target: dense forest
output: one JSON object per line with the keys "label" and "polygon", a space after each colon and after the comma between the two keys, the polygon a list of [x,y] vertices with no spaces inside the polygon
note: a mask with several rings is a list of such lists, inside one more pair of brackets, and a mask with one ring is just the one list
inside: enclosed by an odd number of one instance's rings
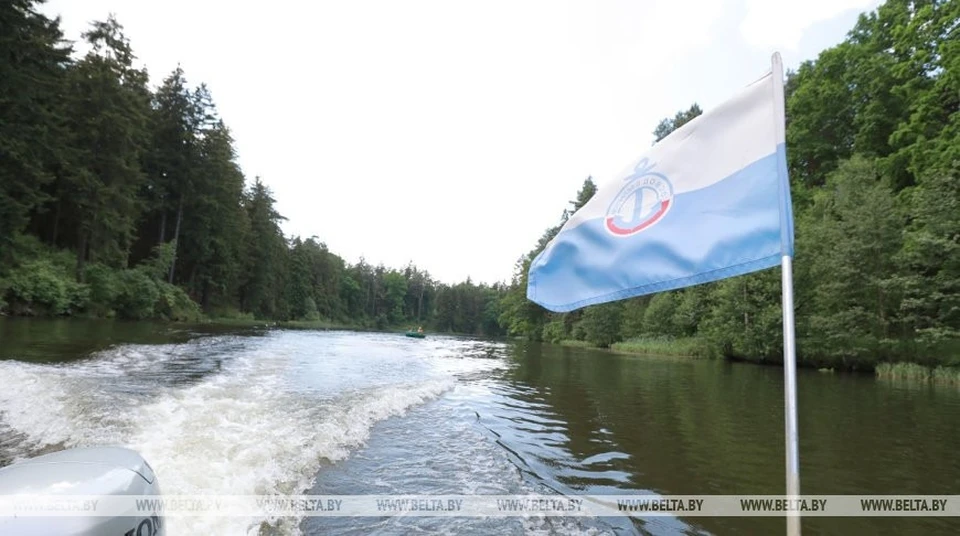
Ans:
{"label": "dense forest", "polygon": [[13,0],[0,3],[0,145],[0,315],[63,315],[192,321],[202,317],[316,320],[379,328],[417,323],[442,331],[500,335],[498,304],[505,288],[463,282],[455,285],[441,284],[419,267],[386,268],[365,263],[348,264],[316,237],[285,237],[271,191],[258,176],[249,182],[237,164],[233,138],[205,84],[191,85],[181,68],[167,74],[153,90],[147,70],[135,67],[135,53],[119,22],[112,17],[93,23],[82,36],[90,51],[77,59],[58,22],[38,13],[39,0]]}
{"label": "dense forest", "polygon": [[[0,7],[0,100],[0,313],[193,320],[203,317],[330,321],[378,328],[418,323],[440,331],[521,336],[534,340],[600,346],[681,347],[692,353],[774,362],[781,360],[782,336],[779,268],[703,285],[591,307],[568,314],[553,314],[525,299],[528,264],[597,188],[589,177],[556,226],[547,229],[533,249],[518,260],[512,282],[503,285],[443,284],[415,265],[397,268],[345,262],[316,237],[284,237],[270,190],[258,176],[249,180],[238,167],[230,131],[218,114],[211,93],[203,84],[191,85],[180,68],[166,75],[153,90],[146,70],[134,68],[134,52],[113,17],[94,23],[83,36],[91,51],[78,59],[60,31],[59,22],[37,13],[38,0],[12,0]],[[903,360],[956,365],[960,357],[960,1],[889,1],[862,16],[843,42],[786,74],[787,150],[796,224],[795,287],[799,360],[804,365],[870,369],[879,361]],[[696,104],[655,126],[657,141],[702,112]]]}
{"label": "dense forest", "polygon": [[[799,360],[806,365],[869,369],[879,361],[907,360],[927,364],[960,364],[960,31],[960,0],[888,0],[875,11],[861,16],[844,41],[786,74],[787,151],[796,225],[795,290]],[[599,346],[670,346],[671,341],[695,353],[774,362],[783,360],[779,268],[684,289],[590,307],[569,314],[553,314],[525,299],[526,275],[530,262],[559,230],[561,225],[546,230],[537,245],[518,261],[510,290],[503,301],[501,322],[511,333],[551,342],[580,341]],[[697,104],[658,124],[654,133],[658,140],[702,112]],[[571,208],[582,206],[596,190],[593,181],[587,180]]]}

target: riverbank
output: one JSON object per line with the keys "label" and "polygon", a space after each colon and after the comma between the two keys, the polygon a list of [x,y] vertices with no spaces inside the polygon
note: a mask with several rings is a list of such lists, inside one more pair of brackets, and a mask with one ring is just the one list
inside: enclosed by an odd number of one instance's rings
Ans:
{"label": "riverbank", "polygon": [[[289,254],[297,259],[287,266],[293,273],[233,278],[232,283],[208,284],[199,273],[179,282],[173,269],[175,246],[173,242],[157,247],[149,257],[129,261],[130,266],[122,267],[89,262],[78,269],[75,251],[58,248],[31,236],[18,235],[0,250],[0,316],[43,318],[112,319],[149,322],[208,323],[243,326],[260,326],[278,320],[289,328],[328,329],[347,328],[384,330],[422,325],[455,331],[501,335],[507,334],[491,316],[496,309],[503,291],[485,285],[426,283],[422,274],[409,266],[402,271],[359,265],[348,267],[333,260],[327,250],[307,240],[300,249]],[[329,282],[339,280],[351,282],[342,288]],[[437,310],[438,299],[442,296],[443,310]],[[309,283],[318,277],[327,283]]]}
{"label": "riverbank", "polygon": [[250,317],[212,317],[210,318],[204,318],[200,323],[204,324],[225,326],[232,327],[261,327],[268,328],[272,327],[288,329],[340,330],[352,330],[361,331],[366,329],[366,326],[361,323],[347,323],[324,320],[307,320],[281,321],[265,319],[257,319]]}
{"label": "riverbank", "polygon": [[[269,328],[299,330],[318,330],[323,331],[338,330],[364,332],[398,333],[410,331],[411,327],[417,327],[409,323],[404,323],[378,326],[373,322],[347,322],[327,320],[295,320],[283,321],[258,319],[243,317],[214,317],[203,320],[202,324],[228,327],[247,328]],[[440,333],[423,324],[425,334]]]}
{"label": "riverbank", "polygon": [[909,363],[881,363],[876,368],[875,373],[877,378],[894,381],[900,381],[960,386],[960,367],[946,367],[942,366],[932,367]]}
{"label": "riverbank", "polygon": [[[846,372],[871,373],[879,379],[960,386],[960,353],[956,357],[945,359],[928,358],[922,364],[907,360],[895,361],[861,359],[831,358],[820,356],[806,359],[798,355],[798,367],[818,370],[824,372]],[[638,338],[613,344],[608,348],[600,348],[585,341],[575,340],[563,340],[556,343],[561,346],[609,351],[618,354],[645,356],[664,356],[700,359],[722,358],[733,361],[762,365],[782,366],[782,360],[770,359],[747,359],[729,356],[722,356],[704,341],[694,337],[685,338]]]}
{"label": "riverbank", "polygon": [[615,353],[631,355],[652,355],[697,358],[708,358],[713,357],[708,346],[700,340],[692,337],[688,338],[671,338],[660,337],[656,338],[637,338],[612,344],[609,348],[600,348],[586,341],[576,340],[562,340],[555,344],[562,346],[606,350]]}

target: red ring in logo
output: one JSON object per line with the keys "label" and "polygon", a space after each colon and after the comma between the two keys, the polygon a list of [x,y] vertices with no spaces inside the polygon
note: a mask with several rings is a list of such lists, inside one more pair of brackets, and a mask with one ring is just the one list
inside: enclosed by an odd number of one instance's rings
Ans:
{"label": "red ring in logo", "polygon": [[614,222],[615,216],[607,216],[605,222],[607,229],[614,234],[621,236],[628,236],[639,232],[651,226],[662,218],[671,205],[672,199],[668,199],[661,202],[660,207],[655,213],[634,227],[628,228],[624,228],[618,227]]}

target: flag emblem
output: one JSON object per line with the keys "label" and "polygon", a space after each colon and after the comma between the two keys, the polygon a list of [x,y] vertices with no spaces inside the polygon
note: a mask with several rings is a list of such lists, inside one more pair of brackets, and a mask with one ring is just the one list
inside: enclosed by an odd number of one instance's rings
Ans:
{"label": "flag emblem", "polygon": [[615,236],[624,237],[631,236],[650,228],[666,215],[673,203],[673,187],[665,175],[651,171],[654,167],[645,157],[635,167],[633,173],[624,179],[625,183],[607,210],[605,221],[606,229]]}

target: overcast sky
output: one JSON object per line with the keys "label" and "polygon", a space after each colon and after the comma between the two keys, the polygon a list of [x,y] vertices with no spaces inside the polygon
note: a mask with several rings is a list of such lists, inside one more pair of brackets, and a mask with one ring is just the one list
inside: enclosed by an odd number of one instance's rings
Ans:
{"label": "overcast sky", "polygon": [[842,40],[861,11],[875,9],[877,0],[564,1],[490,0],[209,1],[205,0],[51,0],[41,9],[50,16],[60,15],[67,38],[77,40],[90,21],[115,13],[155,85],[180,63],[190,84],[205,82],[236,140],[239,161],[250,182],[257,174],[273,190],[286,235],[316,236],[352,264],[363,255],[369,262],[401,267],[411,260],[443,282],[509,280],[518,257],[530,250],[546,228],[555,225],[587,175],[604,183],[652,144],[651,133],[660,119],[696,102],[707,110],[768,71],[772,52],[779,51],[788,70]]}

